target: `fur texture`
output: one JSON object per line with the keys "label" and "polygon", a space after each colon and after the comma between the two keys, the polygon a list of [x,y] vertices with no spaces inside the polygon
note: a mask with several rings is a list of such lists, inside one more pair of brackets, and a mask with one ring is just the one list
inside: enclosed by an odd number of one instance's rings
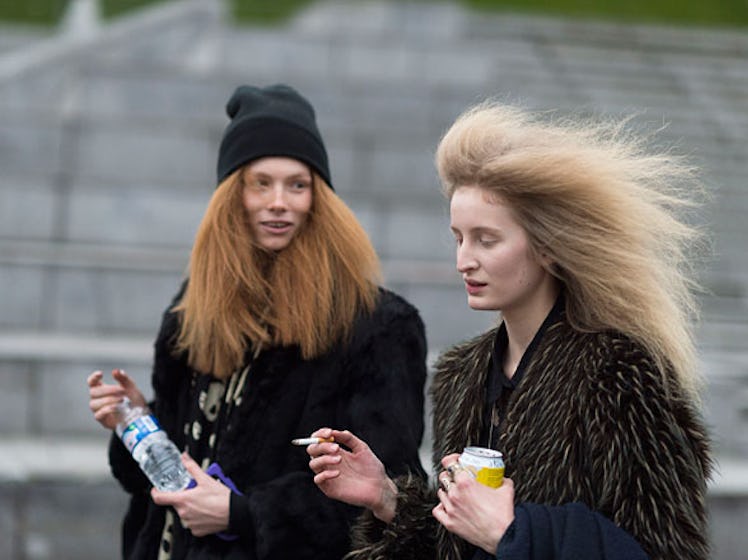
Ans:
{"label": "fur texture", "polygon": [[[579,333],[562,320],[549,326],[509,404],[501,431],[501,447],[506,463],[506,475],[515,481],[516,501],[555,505],[576,501],[590,506],[630,533],[654,560],[703,560],[709,557],[705,496],[711,465],[708,437],[695,406],[679,390],[673,375],[657,371],[648,355],[627,337],[611,333]],[[441,470],[440,459],[447,454],[461,452],[465,446],[478,445],[489,361],[495,330],[448,351],[437,363],[437,371],[430,391],[433,401],[434,471]],[[466,544],[443,529],[430,514],[437,501],[434,488],[411,491],[411,484],[402,486],[402,493],[415,496],[398,504],[398,523],[382,532],[370,518],[363,519],[355,530],[353,558],[414,558],[465,559]],[[387,551],[402,537],[415,544],[414,553],[392,555]],[[426,499],[419,512],[410,502]],[[406,536],[392,533],[398,527]]]}

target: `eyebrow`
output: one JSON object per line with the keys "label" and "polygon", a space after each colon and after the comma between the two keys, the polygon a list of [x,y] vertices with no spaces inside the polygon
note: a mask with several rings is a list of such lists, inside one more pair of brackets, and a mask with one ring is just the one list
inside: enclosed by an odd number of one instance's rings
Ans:
{"label": "eyebrow", "polygon": [[[312,181],[312,176],[310,172],[299,172],[282,178],[286,180],[291,180],[302,179]],[[247,176],[257,178],[274,178],[275,176],[271,173],[260,171],[247,171]]]}
{"label": "eyebrow", "polygon": [[[476,226],[478,227],[469,228],[468,233],[476,234],[480,234],[485,233],[495,235],[500,235],[502,230],[498,228],[494,228],[487,226]],[[451,231],[456,232],[460,232],[460,229],[450,226]]]}

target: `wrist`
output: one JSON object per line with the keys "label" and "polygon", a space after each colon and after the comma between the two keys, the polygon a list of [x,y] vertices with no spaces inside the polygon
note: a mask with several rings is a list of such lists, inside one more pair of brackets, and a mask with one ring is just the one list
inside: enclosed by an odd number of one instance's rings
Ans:
{"label": "wrist", "polygon": [[514,521],[515,517],[513,513],[508,520],[499,524],[494,531],[489,531],[490,534],[485,535],[485,541],[478,546],[487,552],[492,555],[497,554],[498,547],[507,531]]}
{"label": "wrist", "polygon": [[384,482],[379,502],[370,508],[374,516],[378,519],[386,523],[390,523],[394,517],[396,512],[398,489],[395,483],[388,476]]}

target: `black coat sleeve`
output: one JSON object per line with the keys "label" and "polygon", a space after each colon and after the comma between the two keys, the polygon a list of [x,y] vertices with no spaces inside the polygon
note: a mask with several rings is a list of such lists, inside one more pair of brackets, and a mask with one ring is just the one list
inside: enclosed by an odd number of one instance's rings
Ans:
{"label": "black coat sleeve", "polygon": [[638,544],[630,535],[603,516],[591,510],[581,503],[571,503],[560,506],[547,506],[529,503],[516,505],[514,522],[507,529],[497,548],[496,558],[503,560],[647,560],[647,556]]}

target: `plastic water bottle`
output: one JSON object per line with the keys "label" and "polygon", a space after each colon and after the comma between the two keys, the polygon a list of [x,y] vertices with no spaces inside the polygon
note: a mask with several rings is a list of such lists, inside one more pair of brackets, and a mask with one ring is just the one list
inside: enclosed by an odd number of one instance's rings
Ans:
{"label": "plastic water bottle", "polygon": [[142,470],[157,489],[164,491],[176,491],[186,488],[190,482],[191,477],[182,463],[179,450],[162,429],[156,419],[150,412],[148,408],[132,405],[126,397],[118,407],[120,420],[115,430]]}

